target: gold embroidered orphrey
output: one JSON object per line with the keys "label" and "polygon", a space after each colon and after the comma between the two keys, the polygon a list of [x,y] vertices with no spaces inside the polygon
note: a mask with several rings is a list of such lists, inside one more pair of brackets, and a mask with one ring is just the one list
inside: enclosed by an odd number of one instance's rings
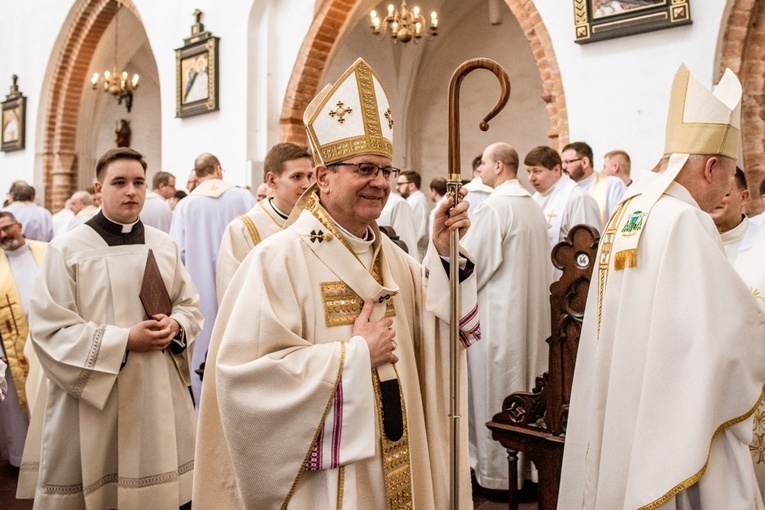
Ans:
{"label": "gold embroidered orphrey", "polygon": [[[373,381],[380,434],[383,470],[388,510],[403,510],[413,508],[412,485],[406,409],[403,392],[400,392],[400,403],[403,422],[403,435],[396,441],[389,440],[383,431],[384,427],[382,412],[382,399],[379,387],[380,382],[376,370],[372,370]],[[323,282],[321,286],[325,310],[325,319],[328,327],[344,324],[352,324],[361,312],[363,300],[343,282]],[[332,221],[320,203],[316,194],[311,194],[305,205],[305,210],[310,212],[324,226],[341,241],[350,252],[355,254],[347,240]],[[371,275],[382,286],[381,251],[379,251],[372,266]],[[386,316],[395,316],[395,311],[391,297],[386,298]]]}
{"label": "gold embroidered orphrey", "polygon": [[328,113],[332,118],[337,117],[337,121],[341,124],[345,121],[344,116],[353,112],[352,108],[345,108],[343,101],[338,101],[336,105],[337,106],[337,110],[332,110]]}

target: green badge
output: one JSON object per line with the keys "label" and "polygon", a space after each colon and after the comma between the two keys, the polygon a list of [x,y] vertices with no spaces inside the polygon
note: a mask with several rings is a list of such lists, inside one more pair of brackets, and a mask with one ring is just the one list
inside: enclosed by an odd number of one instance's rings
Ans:
{"label": "green badge", "polygon": [[637,210],[631,214],[628,220],[621,231],[622,234],[626,236],[634,235],[642,229],[644,219],[646,215],[643,211]]}

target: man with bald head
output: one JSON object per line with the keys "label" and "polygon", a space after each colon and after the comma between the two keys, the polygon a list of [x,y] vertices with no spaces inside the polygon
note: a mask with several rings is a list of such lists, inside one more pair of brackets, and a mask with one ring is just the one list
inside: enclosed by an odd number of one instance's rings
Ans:
{"label": "man with bald head", "polygon": [[[508,143],[493,143],[483,151],[480,168],[482,183],[494,189],[491,195],[477,207],[471,218],[472,226],[462,244],[476,259],[476,266],[480,320],[482,325],[482,340],[468,351],[470,456],[478,484],[484,488],[507,490],[509,486],[506,450],[494,440],[485,425],[497,411],[506,394],[516,391],[527,391],[534,387],[535,378],[546,370],[547,362],[547,349],[545,341],[550,332],[548,288],[552,282],[552,266],[549,255],[550,248],[547,237],[547,223],[541,208],[517,179],[519,160],[516,150]],[[521,476],[529,478],[528,467],[525,463]]]}
{"label": "man with bald head", "polygon": [[[255,197],[247,190],[222,181],[223,169],[217,157],[209,153],[204,153],[196,158],[194,170],[198,183],[187,197],[179,202],[174,212],[169,233],[180,247],[181,256],[200,294],[200,308],[205,319],[204,327],[197,338],[194,351],[192,370],[198,370],[204,361],[218,306],[216,294],[216,267],[222,237],[227,225],[235,218],[248,212],[255,205]],[[201,387],[201,377],[195,372],[192,378],[192,389],[198,403]]]}
{"label": "man with bald head", "polygon": [[72,195],[70,199],[70,208],[74,213],[74,217],[71,218],[68,224],[67,231],[71,230],[85,223],[98,212],[98,208],[94,203],[93,196],[87,190],[79,190]]}

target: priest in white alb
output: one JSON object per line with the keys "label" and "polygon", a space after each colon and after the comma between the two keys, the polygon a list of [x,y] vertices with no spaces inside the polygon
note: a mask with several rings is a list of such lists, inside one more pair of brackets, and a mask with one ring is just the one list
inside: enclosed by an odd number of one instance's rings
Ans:
{"label": "priest in white alb", "polygon": [[588,143],[579,141],[570,143],[563,147],[561,152],[562,170],[584,190],[594,197],[599,207],[601,218],[600,224],[605,225],[616,209],[626,190],[626,185],[620,178],[613,176],[608,176],[594,170],[593,165],[593,152]]}
{"label": "priest in white alb", "polygon": [[187,197],[179,202],[174,211],[169,233],[180,248],[181,259],[187,268],[200,295],[200,308],[205,320],[205,326],[197,337],[194,349],[192,365],[192,390],[198,406],[201,389],[201,379],[200,372],[203,368],[210,339],[218,308],[218,301],[216,291],[216,277],[217,259],[223,234],[228,224],[235,218],[249,211],[256,203],[255,197],[247,190],[223,181],[223,169],[217,157],[209,153],[204,153],[196,157],[193,174],[196,178],[194,188]]}
{"label": "priest in white alb", "polygon": [[264,161],[265,181],[271,190],[271,195],[260,201],[248,212],[232,220],[224,231],[219,251],[216,274],[216,287],[218,302],[222,301],[224,293],[241,263],[250,251],[264,239],[281,230],[295,204],[302,194],[313,183],[313,163],[311,155],[306,148],[287,142],[277,144],[269,150]]}
{"label": "priest in white alb", "polygon": [[7,366],[3,366],[3,374],[10,392],[6,401],[0,408],[0,459],[7,459],[12,466],[19,467],[22,461],[22,455],[28,427],[29,404],[26,392],[26,385],[30,372],[30,364],[35,363],[36,359],[31,360],[25,353],[29,329],[28,320],[29,303],[35,279],[39,271],[39,266],[47,247],[47,242],[26,239],[23,235],[23,224],[10,212],[0,210],[0,294],[3,298],[0,307],[0,356]]}
{"label": "priest in white alb", "polygon": [[[30,336],[46,377],[34,410],[22,463],[17,498],[35,499],[35,509],[86,510],[154,508],[164,510],[190,508],[196,417],[189,391],[191,350],[202,323],[197,292],[180,259],[178,247],[168,235],[138,220],[146,191],[145,178],[146,164],[141,155],[128,147],[109,150],[98,160],[95,190],[102,198],[102,210],[86,223],[54,239],[46,251],[30,302]],[[142,299],[156,292],[141,295],[143,277],[150,278],[152,273],[144,271],[151,252],[158,266],[154,288],[165,287],[169,298],[167,313],[154,313],[148,318],[146,308],[154,310],[151,298],[142,304]]]}
{"label": "priest in white alb", "polygon": [[549,146],[537,146],[525,156],[524,163],[527,168],[529,181],[536,190],[533,197],[542,209],[548,224],[548,238],[551,248],[565,239],[573,226],[580,224],[586,224],[595,228],[598,232],[602,231],[602,227],[598,205],[595,199],[567,175],[561,169],[562,162],[559,154]]}
{"label": "priest in white alb", "polygon": [[[493,188],[492,194],[474,212],[471,219],[472,225],[462,244],[469,253],[475,254],[480,318],[482,326],[482,340],[468,351],[470,446],[471,465],[479,485],[484,488],[505,490],[509,489],[507,455],[506,449],[491,437],[491,431],[484,425],[501,409],[504,398],[514,391],[529,391],[534,387],[535,379],[546,370],[548,357],[547,339],[550,334],[550,314],[549,287],[552,282],[552,266],[547,238],[547,225],[541,209],[517,178],[519,158],[515,149],[505,142],[488,145],[482,154],[481,176],[484,184]],[[520,479],[531,479],[528,463],[524,463]]]}
{"label": "priest in white alb", "polygon": [[[472,263],[466,258],[448,260],[450,231],[468,227],[467,203],[445,202],[436,217],[436,229],[423,267],[382,234],[375,223],[391,190],[391,181],[399,171],[392,166],[393,115],[380,81],[365,61],[358,59],[333,86],[327,85],[306,108],[304,118],[316,162],[316,181],[295,206],[284,229],[261,242],[244,261],[224,297],[211,346],[201,402],[193,501],[196,509],[326,509],[371,510],[402,508],[437,510],[448,508],[451,491],[449,471],[449,287],[447,266],[460,263],[462,299],[461,340],[458,350],[463,398],[466,384],[464,347],[480,337]],[[467,426],[461,427],[457,440],[462,461],[459,467],[460,508],[472,507],[467,452]]]}
{"label": "priest in white alb", "polygon": [[378,226],[389,226],[393,228],[399,239],[405,243],[409,254],[416,258],[418,237],[416,231],[414,213],[411,207],[406,200],[396,193],[391,193],[377,221]]}
{"label": "priest in white alb", "polygon": [[664,155],[655,172],[633,183],[602,235],[585,313],[574,373],[558,503],[558,509],[764,509],[749,449],[752,438],[752,416],[758,405],[765,380],[765,316],[749,289],[728,262],[715,224],[708,215],[730,190],[739,151],[741,84],[729,69],[711,94],[683,64],[675,75],[670,100]]}

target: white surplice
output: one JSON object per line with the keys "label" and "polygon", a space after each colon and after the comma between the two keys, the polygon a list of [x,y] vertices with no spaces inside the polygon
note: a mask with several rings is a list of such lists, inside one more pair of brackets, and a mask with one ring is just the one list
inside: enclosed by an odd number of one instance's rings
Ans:
{"label": "white surplice", "polygon": [[406,200],[396,193],[391,193],[376,223],[381,226],[392,226],[400,240],[406,244],[408,252],[413,258],[418,259],[419,255],[417,244],[418,240],[413,210]]}
{"label": "white surplice", "polygon": [[185,198],[178,203],[174,212],[170,230],[170,234],[180,248],[181,257],[189,272],[200,295],[200,309],[205,320],[204,328],[198,336],[195,345],[192,366],[192,388],[196,402],[199,403],[201,388],[200,376],[195,372],[205,360],[211,333],[214,326],[218,305],[216,290],[216,274],[217,260],[224,231],[229,223],[238,216],[247,213],[256,203],[255,197],[246,189],[239,188],[218,179],[209,179],[201,183]]}
{"label": "white surplice", "polygon": [[752,438],[752,417],[765,381],[765,315],[727,260],[715,225],[684,187],[674,181],[652,208],[638,247],[637,266],[615,271],[611,254],[612,242],[625,219],[620,217],[629,206],[619,209],[603,235],[592,280],[576,360],[559,495],[559,509],[608,510],[646,508],[684,508],[690,496],[697,498],[703,509],[763,509],[748,446]]}
{"label": "white surplice", "polygon": [[[349,238],[321,208],[303,207],[304,196],[293,211],[287,228],[260,243],[243,262],[224,298],[213,337],[201,401],[193,502],[197,509],[336,508],[368,510],[387,508],[377,406],[366,341],[351,334],[354,320],[361,308],[361,298],[372,298],[376,304],[372,319],[391,316],[397,343],[395,370],[405,404],[405,419],[414,505],[419,510],[440,510],[449,506],[449,395],[449,278],[432,244],[424,268],[373,227],[373,243]],[[460,322],[467,344],[479,337],[474,275],[461,283],[463,318]],[[467,453],[467,426],[461,428],[460,508],[472,508]],[[465,350],[459,346],[462,396],[466,389]],[[460,412],[465,416],[466,406],[463,399]]]}
{"label": "white surplice", "polygon": [[223,296],[239,266],[252,249],[264,239],[281,230],[287,217],[273,206],[273,197],[269,197],[257,203],[248,213],[232,220],[226,228],[223,235],[219,252],[216,276],[216,290],[218,303],[222,302]]}
{"label": "white surplice", "polygon": [[534,387],[535,379],[547,370],[548,350],[546,340],[550,334],[549,286],[552,282],[552,265],[549,255],[550,248],[547,238],[547,225],[541,209],[516,178],[505,182],[495,188],[491,196],[479,206],[473,215],[471,227],[462,243],[467,251],[475,254],[480,318],[482,327],[482,340],[468,350],[469,388],[470,452],[477,481],[484,488],[508,490],[507,450],[492,438],[491,431],[484,425],[501,409],[504,398],[514,391],[529,391]]}
{"label": "white surplice", "polygon": [[140,214],[141,221],[146,225],[148,225],[167,233],[170,228],[172,217],[172,211],[164,198],[157,193],[152,191],[147,193],[143,208]]}
{"label": "white surplice", "polygon": [[[24,454],[17,496],[35,499],[35,508],[77,509],[140,508],[174,509],[190,500],[194,465],[195,414],[189,393],[191,348],[202,323],[196,290],[181,262],[177,246],[167,234],[146,226],[145,243],[111,246],[88,224],[55,238],[47,250],[30,304],[30,328],[32,341],[46,376],[44,398],[37,398]],[[153,250],[162,279],[173,304],[171,315],[185,331],[186,350],[173,355],[170,350],[146,352],[125,352],[130,328],[147,318],[138,294],[149,250]]]}

